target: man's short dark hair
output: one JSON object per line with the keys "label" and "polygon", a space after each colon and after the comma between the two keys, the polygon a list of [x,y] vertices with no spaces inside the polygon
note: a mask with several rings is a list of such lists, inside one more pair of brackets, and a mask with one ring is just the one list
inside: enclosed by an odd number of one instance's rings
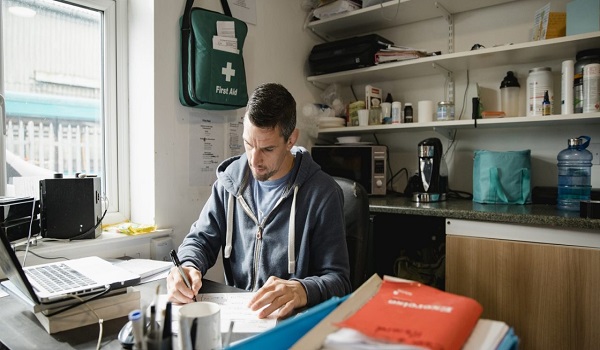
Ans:
{"label": "man's short dark hair", "polygon": [[259,128],[269,128],[274,129],[279,125],[283,138],[287,141],[296,127],[296,103],[293,97],[285,87],[277,83],[263,83],[256,88],[250,97],[247,105],[246,116],[252,124]]}

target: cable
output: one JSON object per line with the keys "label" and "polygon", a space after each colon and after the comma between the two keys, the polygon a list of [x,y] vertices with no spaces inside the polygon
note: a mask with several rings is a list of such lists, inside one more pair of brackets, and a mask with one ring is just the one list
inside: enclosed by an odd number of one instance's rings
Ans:
{"label": "cable", "polygon": [[[42,259],[51,260],[60,259],[67,260],[71,260],[67,257],[62,256],[54,257],[49,257],[43,256],[38,254],[33,251],[29,251],[29,254],[31,254]],[[46,239],[41,240],[44,241],[62,241],[66,242],[69,240],[64,240]],[[24,251],[17,248],[15,251]]]}
{"label": "cable", "polygon": [[98,293],[87,299],[84,299],[76,295],[68,295],[66,296],[71,297],[79,300],[80,302],[79,303],[75,303],[64,307],[64,308],[58,310],[47,314],[43,314],[45,315],[43,316],[50,317],[57,315],[61,313],[79,306],[87,303],[87,302],[95,300],[105,295],[110,291],[111,291],[110,285],[106,285],[104,290]]}
{"label": "cable", "polygon": [[87,235],[95,231],[97,227],[101,224],[107,212],[109,205],[108,200],[109,199],[105,198],[103,199],[106,199],[105,209],[103,214],[96,224],[91,228],[86,231],[68,239],[68,241],[71,241]]}
{"label": "cable", "polygon": [[[87,302],[88,301],[93,300],[91,299],[85,300],[82,298],[76,295],[67,295],[70,297],[76,299],[80,301],[80,303],[74,305],[78,306],[81,305],[85,305],[96,317],[98,319],[99,329],[98,339],[96,347],[97,350],[101,348],[101,341],[103,333],[103,320],[96,312]],[[58,313],[53,313],[55,314],[48,314],[44,316],[49,317],[50,317],[57,314]],[[67,310],[66,308],[65,310],[61,310],[59,313]],[[110,290],[110,288],[107,289]]]}
{"label": "cable", "polygon": [[34,219],[35,211],[35,198],[32,197],[31,201],[32,205],[31,217],[29,226],[29,230],[26,245],[22,266],[25,267],[26,261],[27,256],[31,240],[32,234],[32,228]]}

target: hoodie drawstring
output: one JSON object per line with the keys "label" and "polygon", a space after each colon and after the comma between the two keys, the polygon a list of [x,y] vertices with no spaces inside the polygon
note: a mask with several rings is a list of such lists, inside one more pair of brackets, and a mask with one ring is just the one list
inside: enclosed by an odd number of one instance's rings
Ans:
{"label": "hoodie drawstring", "polygon": [[288,249],[288,273],[293,274],[295,273],[295,268],[296,264],[295,259],[295,224],[296,202],[297,194],[298,190],[298,186],[294,186],[294,194],[292,203],[290,211],[289,226]]}
{"label": "hoodie drawstring", "polygon": [[233,195],[229,192],[228,205],[226,231],[226,243],[224,253],[224,258],[229,258],[231,254],[232,248],[232,236],[233,226],[234,204],[234,199]]}
{"label": "hoodie drawstring", "polygon": [[[296,264],[295,259],[295,223],[296,201],[298,190],[298,186],[294,186],[294,194],[290,212],[288,242],[288,273],[292,274],[295,273],[295,268]],[[226,241],[224,253],[224,258],[229,258],[232,251],[232,237],[233,225],[234,203],[234,196],[229,193],[228,204],[227,224],[226,235]]]}

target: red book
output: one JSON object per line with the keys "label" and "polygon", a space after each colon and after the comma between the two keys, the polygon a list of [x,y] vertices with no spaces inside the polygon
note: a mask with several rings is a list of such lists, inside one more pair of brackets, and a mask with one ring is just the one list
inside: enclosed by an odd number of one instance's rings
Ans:
{"label": "red book", "polygon": [[335,325],[342,327],[354,329],[369,337],[385,342],[415,345],[437,350],[460,350],[467,340],[476,325],[483,310],[482,306],[474,299],[442,291],[432,287],[416,282],[385,276],[383,281],[377,293],[361,308],[350,317]]}

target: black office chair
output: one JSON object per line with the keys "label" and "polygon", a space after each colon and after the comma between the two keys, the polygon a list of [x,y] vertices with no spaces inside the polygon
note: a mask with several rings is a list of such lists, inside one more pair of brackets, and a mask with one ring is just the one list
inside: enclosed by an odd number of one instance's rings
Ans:
{"label": "black office chair", "polygon": [[350,179],[339,177],[334,177],[344,194],[344,213],[346,229],[346,240],[348,248],[350,265],[350,280],[354,291],[371,276],[367,276],[370,244],[370,219],[368,193],[362,185]]}

